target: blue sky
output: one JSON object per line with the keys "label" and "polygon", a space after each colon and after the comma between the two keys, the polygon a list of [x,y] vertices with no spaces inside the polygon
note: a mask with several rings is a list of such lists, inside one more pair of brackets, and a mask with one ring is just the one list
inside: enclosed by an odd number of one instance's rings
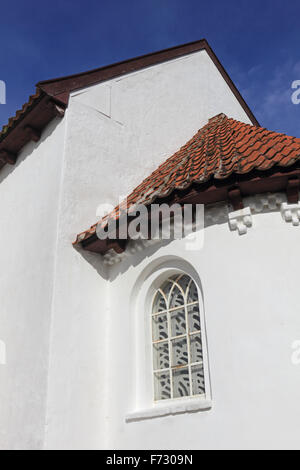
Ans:
{"label": "blue sky", "polygon": [[7,83],[7,105],[0,105],[0,125],[6,124],[8,118],[16,112],[34,91],[34,86],[38,81],[83,71],[146,53],[203,38],[207,39],[263,127],[300,137],[300,106],[291,103],[291,83],[295,80],[300,80],[300,2],[296,0],[238,0],[234,1],[176,0],[55,0],[49,2],[33,0],[16,0],[12,2],[2,2],[0,37],[1,41],[0,70],[0,79]]}

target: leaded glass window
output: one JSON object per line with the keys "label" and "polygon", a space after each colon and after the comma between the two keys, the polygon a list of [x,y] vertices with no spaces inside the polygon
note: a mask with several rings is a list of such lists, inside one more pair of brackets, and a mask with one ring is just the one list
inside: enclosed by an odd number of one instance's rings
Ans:
{"label": "leaded glass window", "polygon": [[205,385],[201,325],[199,300],[197,287],[192,279],[184,274],[171,276],[156,292],[153,300],[151,320],[152,324],[153,374],[154,384],[154,397],[155,401],[193,396],[200,396],[205,397]]}

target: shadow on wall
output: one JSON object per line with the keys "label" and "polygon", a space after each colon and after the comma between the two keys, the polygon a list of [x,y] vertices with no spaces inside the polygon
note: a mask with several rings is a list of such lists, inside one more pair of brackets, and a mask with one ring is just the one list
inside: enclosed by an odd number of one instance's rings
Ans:
{"label": "shadow on wall", "polygon": [[61,118],[56,118],[49,124],[43,132],[41,138],[38,142],[30,142],[25,145],[18,156],[15,164],[13,165],[7,164],[1,169],[0,174],[0,184],[4,182],[11,174],[15,172],[30,155],[41,145],[52,135],[55,130],[57,126],[61,121]]}
{"label": "shadow on wall", "polygon": [[[125,252],[120,255],[118,255],[112,251],[111,252],[110,258],[117,258],[111,266],[109,264],[103,255],[86,251],[81,247],[74,247],[83,258],[93,266],[102,277],[112,282],[119,276],[123,275],[126,272],[132,267],[136,267],[146,259],[151,257],[162,249],[178,240],[170,239],[166,239],[164,240],[129,240]],[[211,226],[222,225],[228,223],[228,216],[225,204],[213,206],[213,210],[217,212],[217,216],[211,217],[211,211],[208,212],[208,217],[205,216],[205,229]],[[181,239],[183,241],[185,237]]]}
{"label": "shadow on wall", "polygon": [[104,259],[102,255],[97,253],[90,252],[85,250],[81,247],[77,246],[74,246],[74,249],[81,255],[83,259],[91,265],[103,279],[108,280],[109,280],[109,266],[108,266],[104,263]]}
{"label": "shadow on wall", "polygon": [[173,240],[161,240],[152,245],[138,249],[135,248],[133,253],[132,245],[137,245],[139,242],[130,241],[126,250],[120,258],[120,261],[115,263],[112,267],[106,264],[103,255],[86,251],[81,247],[74,246],[74,248],[98,273],[101,277],[111,282],[112,282],[119,276],[123,275],[129,268],[138,266],[143,261],[157,252],[162,248],[173,242]]}
{"label": "shadow on wall", "polygon": [[145,247],[141,241],[129,242],[136,246],[132,249],[129,245],[125,253],[126,253],[121,262],[114,265],[110,268],[109,273],[109,280],[114,281],[117,277],[122,275],[132,267],[136,267],[146,259],[151,257],[158,252],[163,248],[169,245],[175,241],[173,240],[158,240],[154,244]]}
{"label": "shadow on wall", "polygon": [[[132,267],[136,267],[147,258],[151,257],[160,250],[174,242],[174,239],[166,239],[164,240],[130,240],[127,244],[125,252],[119,255],[118,255],[112,251],[108,252],[105,257],[103,255],[86,251],[81,247],[74,247],[81,255],[81,256],[93,266],[102,277],[112,282],[119,276],[123,274]],[[204,211],[204,229],[207,229],[212,226],[228,224],[228,207],[226,203],[218,203],[209,207],[209,209]],[[112,260],[111,264],[108,263]],[[184,240],[184,236],[181,240]]]}

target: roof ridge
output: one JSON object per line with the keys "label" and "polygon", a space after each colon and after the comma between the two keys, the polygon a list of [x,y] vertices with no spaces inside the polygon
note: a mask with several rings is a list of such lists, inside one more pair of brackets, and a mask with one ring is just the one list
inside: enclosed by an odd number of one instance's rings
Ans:
{"label": "roof ridge", "polygon": [[34,105],[36,101],[40,98],[42,92],[40,89],[36,89],[36,93],[32,95],[30,95],[28,101],[22,105],[22,108],[18,109],[15,113],[15,115],[9,118],[7,124],[3,125],[0,131],[0,142],[2,141],[5,136],[6,132],[12,127],[14,123],[20,119],[21,115],[25,113],[28,109],[30,107]]}

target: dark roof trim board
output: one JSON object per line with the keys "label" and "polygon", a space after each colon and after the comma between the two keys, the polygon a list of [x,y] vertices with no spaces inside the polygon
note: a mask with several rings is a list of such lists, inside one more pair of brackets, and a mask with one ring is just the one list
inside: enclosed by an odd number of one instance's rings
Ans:
{"label": "dark roof trim board", "polygon": [[[201,204],[208,205],[220,202],[227,202],[236,210],[243,208],[243,198],[249,196],[260,194],[280,192],[285,192],[289,203],[298,203],[300,180],[300,173],[299,162],[292,167],[282,168],[275,167],[265,172],[255,170],[245,175],[233,175],[228,179],[224,181],[213,179],[200,187],[196,185],[191,186],[185,191],[176,191],[167,198],[158,199],[154,202],[158,204],[165,203],[170,205],[175,204]],[[80,246],[85,250],[103,255],[112,249],[117,253],[121,253],[125,251],[129,238],[117,240],[112,239],[100,240],[94,230],[92,235],[81,241],[76,240],[73,246]],[[121,223],[125,223],[128,225],[133,218],[129,216],[128,219],[119,219]]]}
{"label": "dark roof trim board", "polygon": [[10,119],[8,125],[3,127],[0,137],[0,170],[6,163],[13,164],[16,162],[18,154],[27,143],[32,140],[36,142],[38,141],[42,131],[55,117],[62,117],[64,114],[64,107],[58,104],[43,92],[38,90],[36,94],[30,97],[29,102],[24,105],[22,109],[16,113],[16,116]]}
{"label": "dark roof trim board", "polygon": [[90,86],[119,76],[138,71],[138,70],[174,59],[205,49],[212,60],[251,121],[255,125],[259,125],[255,117],[231,79],[206,40],[202,39],[197,41],[141,56],[99,68],[86,72],[60,78],[40,82],[36,85],[46,93],[62,103],[67,105],[70,92]]}
{"label": "dark roof trim board", "polygon": [[[86,72],[73,75],[40,82],[36,85],[36,94],[30,97],[29,101],[10,119],[7,125],[3,127],[0,133],[0,169],[7,163],[13,164],[16,160],[18,154],[25,144],[31,140],[33,135],[38,135],[55,116],[63,116],[64,110],[68,105],[69,97],[71,92],[120,76],[143,69],[147,67],[187,55],[205,49],[249,118],[255,127],[259,125],[255,117],[226,71],[205,39],[202,40],[174,47],[127,60]],[[33,131],[29,132],[30,127]]]}
{"label": "dark roof trim board", "polygon": [[128,223],[135,207],[142,204],[148,207],[154,203],[188,203],[211,204],[227,200],[235,210],[243,208],[243,197],[265,192],[286,191],[288,202],[293,203],[298,202],[300,182],[300,139],[271,131],[234,120],[221,113],[214,117],[174,154],[165,161],[135,188],[128,197],[109,214],[85,231],[77,235],[75,245],[81,244],[86,250],[104,253],[113,245],[114,249],[124,249],[118,246],[118,240],[110,240],[108,231],[108,240],[97,240],[97,229],[98,225],[104,228],[110,220],[116,220],[118,224]]}

